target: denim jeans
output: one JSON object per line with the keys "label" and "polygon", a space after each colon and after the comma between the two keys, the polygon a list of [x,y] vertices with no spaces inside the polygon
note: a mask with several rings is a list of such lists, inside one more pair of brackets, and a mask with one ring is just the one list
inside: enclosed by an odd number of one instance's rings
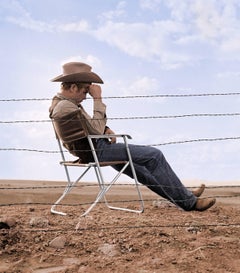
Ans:
{"label": "denim jeans", "polygon": [[[183,209],[188,211],[194,208],[197,198],[183,185],[170,166],[161,151],[153,147],[129,144],[129,147],[133,163],[138,180],[141,184],[146,185],[149,189]],[[99,161],[121,161],[128,160],[125,144],[121,143],[110,144],[109,142],[104,139],[99,139],[97,142],[97,146]],[[127,175],[132,178],[132,172],[129,166],[124,172]],[[117,165],[112,167],[117,170],[121,170],[121,166]]]}

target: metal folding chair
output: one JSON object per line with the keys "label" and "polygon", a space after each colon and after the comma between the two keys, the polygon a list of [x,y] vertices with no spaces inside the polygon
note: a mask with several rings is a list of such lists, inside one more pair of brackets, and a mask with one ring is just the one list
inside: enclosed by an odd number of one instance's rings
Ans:
{"label": "metal folding chair", "polygon": [[[57,140],[62,160],[60,164],[64,167],[67,179],[67,184],[65,189],[63,193],[56,202],[52,205],[51,210],[52,214],[66,215],[66,213],[57,210],[56,207],[73,188],[78,182],[80,182],[85,175],[90,169],[94,169],[98,184],[99,188],[99,191],[96,198],[92,204],[85,211],[81,216],[85,216],[103,199],[105,204],[110,209],[126,211],[131,212],[142,213],[144,210],[144,205],[136,174],[132,160],[130,151],[128,145],[128,139],[132,138],[128,135],[123,134],[103,135],[87,135],[87,137],[94,160],[95,161],[84,164],[74,161],[66,161],[63,148],[61,141],[58,136],[54,126],[55,133]],[[132,172],[139,204],[140,208],[138,209],[131,209],[122,207],[112,206],[107,202],[106,194],[109,190],[118,180],[121,175],[128,166],[130,167]],[[99,162],[98,158],[97,153],[93,144],[93,139],[104,138],[113,138],[111,137],[121,138],[125,144],[126,150],[128,157],[128,161],[117,161],[103,162]],[[101,167],[117,165],[121,164],[122,168],[113,178],[110,182],[106,183],[104,179]],[[80,167],[85,169],[78,178],[74,182],[70,176],[70,167]]]}

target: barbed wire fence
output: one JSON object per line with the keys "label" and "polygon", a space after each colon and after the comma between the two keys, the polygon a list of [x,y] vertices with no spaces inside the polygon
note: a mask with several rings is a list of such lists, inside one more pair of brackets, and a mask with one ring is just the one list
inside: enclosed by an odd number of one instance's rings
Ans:
{"label": "barbed wire fence", "polygon": [[[194,113],[179,115],[142,116],[122,117],[108,117],[108,120],[132,120],[155,119],[167,119],[190,118],[224,117],[239,117],[240,113],[236,112],[231,113]],[[239,96],[240,92],[229,92],[225,93],[209,93],[187,94],[168,94],[148,95],[120,96],[102,97],[105,99],[129,99],[174,98],[206,97],[223,96]],[[200,142],[227,141],[240,141],[240,136],[232,136],[230,137],[204,138],[188,139],[177,141],[173,141],[151,144],[145,146],[157,146],[170,145]],[[60,151],[54,150],[46,150],[25,148],[5,147],[0,147],[0,151],[26,152],[47,153],[60,153]],[[52,120],[41,119],[37,120],[0,120],[0,124],[17,124],[48,123]],[[1,187],[0,191],[8,190],[31,190],[61,188],[65,188],[65,186],[44,186],[39,187],[36,186],[32,187]],[[10,99],[0,99],[0,102],[13,102],[45,101],[49,101],[53,98],[12,98]],[[45,202],[28,202],[22,203],[11,202],[4,204],[0,204],[0,207],[13,206],[43,205],[49,206],[54,204]],[[227,227],[225,226],[239,227],[240,223],[219,223],[215,224],[203,224],[204,227],[208,227],[212,226],[217,227]],[[233,193],[235,194],[214,196],[218,198],[240,198],[240,193]],[[171,225],[157,225],[158,228],[161,227],[173,228],[186,227],[186,225],[173,224]],[[91,205],[91,202],[83,202],[85,203],[71,204],[73,203],[65,204],[61,204],[61,206],[78,206]],[[211,189],[218,188],[239,188],[240,186],[231,186],[226,185],[222,186],[212,186],[207,188]],[[157,226],[146,225],[144,226],[129,226],[123,228],[149,228]],[[117,202],[123,203],[130,202],[135,202],[139,200],[118,200]],[[152,202],[157,199],[146,199],[145,202]],[[47,232],[50,231],[57,232],[56,228],[52,230],[48,229]],[[90,184],[85,186],[90,187],[97,186]],[[103,227],[108,230],[114,227]],[[160,199],[164,202],[168,202],[166,199]],[[29,229],[30,233],[35,230]],[[122,186],[127,184],[117,184]],[[77,188],[82,186],[73,186]],[[109,203],[114,202],[110,200]]]}
{"label": "barbed wire fence", "polygon": [[[145,95],[138,95],[118,96],[104,96],[101,98],[106,99],[134,99],[153,98],[177,98],[196,97],[205,97],[224,96],[239,96],[240,94],[240,92],[215,92],[213,93],[195,93],[189,94],[165,94]],[[14,102],[27,101],[25,102],[32,101],[49,101],[53,99],[51,98],[10,98],[6,99],[0,99],[0,102]],[[86,99],[90,99],[92,98],[88,98]]]}

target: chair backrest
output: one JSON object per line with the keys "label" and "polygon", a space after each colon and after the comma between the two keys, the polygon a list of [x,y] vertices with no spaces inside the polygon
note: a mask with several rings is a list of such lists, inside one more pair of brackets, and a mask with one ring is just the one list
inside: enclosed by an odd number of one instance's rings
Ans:
{"label": "chair backrest", "polygon": [[[53,120],[52,123],[55,135],[58,145],[60,154],[61,154],[61,159],[62,159],[61,163],[65,162],[74,163],[78,163],[79,161],[79,159],[70,161],[67,161],[65,155],[65,151],[64,151],[62,143],[56,131],[55,126]],[[67,176],[69,179],[69,174],[67,168],[68,167],[64,165]],[[69,155],[69,152],[68,153]]]}
{"label": "chair backrest", "polygon": [[57,141],[60,153],[63,161],[65,161],[65,158],[63,149],[61,141],[56,131],[55,124],[54,126],[54,121],[52,120],[51,119],[54,131],[55,137]]}
{"label": "chair backrest", "polygon": [[[62,155],[62,159],[64,160],[63,147],[67,149],[70,153],[76,157],[78,157],[79,162],[84,164],[95,161],[94,160],[93,149],[95,144],[95,140],[88,138],[89,133],[86,124],[86,120],[82,115],[80,111],[79,110],[79,115],[81,122],[81,131],[78,135],[78,138],[75,139],[76,135],[74,135],[74,141],[67,141],[65,142],[62,138],[63,134],[67,140],[72,138],[71,137],[70,135],[68,138],[64,132],[64,122],[62,124],[61,120],[56,120],[52,118],[51,117],[53,127],[60,151]],[[67,121],[67,117],[66,116],[63,120],[63,121]]]}

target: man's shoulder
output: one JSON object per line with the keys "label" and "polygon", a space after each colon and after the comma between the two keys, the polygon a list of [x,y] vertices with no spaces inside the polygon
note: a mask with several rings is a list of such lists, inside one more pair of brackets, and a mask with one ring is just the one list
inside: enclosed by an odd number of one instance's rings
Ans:
{"label": "man's shoulder", "polygon": [[58,105],[63,106],[70,106],[76,108],[78,108],[78,106],[73,102],[67,99],[61,99],[60,101],[59,99]]}
{"label": "man's shoulder", "polygon": [[62,100],[60,100],[54,108],[53,112],[53,116],[57,117],[62,116],[63,116],[76,113],[79,109],[78,106],[71,101],[64,99]]}

